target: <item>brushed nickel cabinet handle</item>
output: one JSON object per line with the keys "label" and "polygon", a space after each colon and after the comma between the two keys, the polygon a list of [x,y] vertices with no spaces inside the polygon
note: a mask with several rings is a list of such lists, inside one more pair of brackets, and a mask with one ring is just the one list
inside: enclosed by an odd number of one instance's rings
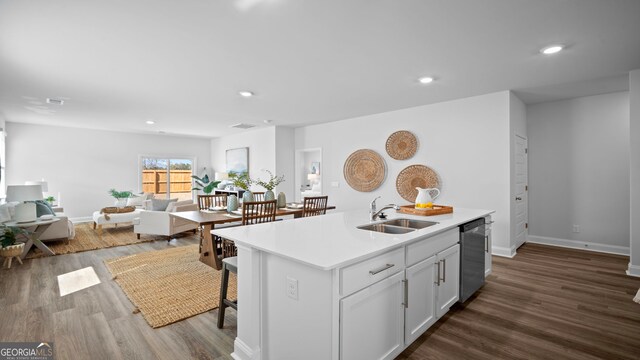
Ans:
{"label": "brushed nickel cabinet handle", "polygon": [[439,287],[440,285],[440,274],[441,276],[440,267],[440,260],[437,264],[437,279],[436,283]]}
{"label": "brushed nickel cabinet handle", "polygon": [[442,260],[443,264],[443,277],[442,281],[443,283],[446,282],[446,259],[444,259]]}
{"label": "brushed nickel cabinet handle", "polygon": [[485,235],[485,252],[487,252],[488,254],[489,250],[488,252],[488,247],[489,235]]}
{"label": "brushed nickel cabinet handle", "polygon": [[402,281],[404,284],[404,300],[402,304],[406,308],[408,308],[408,279],[403,280]]}
{"label": "brushed nickel cabinet handle", "polygon": [[387,264],[377,269],[371,270],[368,272],[372,275],[375,275],[392,267],[396,265],[393,264]]}

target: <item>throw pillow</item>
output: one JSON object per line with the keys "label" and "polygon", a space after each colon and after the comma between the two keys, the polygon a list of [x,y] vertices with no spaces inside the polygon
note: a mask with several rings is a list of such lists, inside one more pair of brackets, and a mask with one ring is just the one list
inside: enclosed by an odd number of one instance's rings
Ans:
{"label": "throw pillow", "polygon": [[128,198],[127,199],[126,207],[127,206],[142,207],[144,202],[146,199],[146,195],[143,195],[139,196],[135,196]]}
{"label": "throw pillow", "polygon": [[177,202],[177,198],[173,199],[151,199],[151,210],[154,211],[165,211],[170,203],[173,202]]}
{"label": "throw pillow", "polygon": [[11,216],[9,207],[14,205],[12,204],[4,204],[0,205],[0,223],[6,222],[11,220]]}
{"label": "throw pillow", "polygon": [[37,200],[35,201],[36,209],[36,215],[37,217],[41,217],[43,215],[55,215],[55,213],[51,207],[49,203],[42,200]]}

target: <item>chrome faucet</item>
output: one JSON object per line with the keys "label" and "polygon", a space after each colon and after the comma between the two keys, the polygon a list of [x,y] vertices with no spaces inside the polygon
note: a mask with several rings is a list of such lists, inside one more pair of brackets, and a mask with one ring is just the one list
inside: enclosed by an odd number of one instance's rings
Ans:
{"label": "chrome faucet", "polygon": [[370,207],[370,213],[369,211],[371,221],[375,221],[378,217],[384,210],[392,208],[396,210],[400,210],[399,206],[395,204],[390,204],[386,205],[380,209],[381,210],[376,211],[376,200],[381,197],[379,196],[378,196],[371,202]]}

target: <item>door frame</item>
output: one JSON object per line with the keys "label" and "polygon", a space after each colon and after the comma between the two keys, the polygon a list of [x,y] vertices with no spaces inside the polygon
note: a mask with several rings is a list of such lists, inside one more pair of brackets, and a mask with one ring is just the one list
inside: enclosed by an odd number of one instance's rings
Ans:
{"label": "door frame", "polygon": [[[514,152],[513,163],[512,165],[514,170],[513,185],[513,191],[511,199],[513,206],[513,210],[511,222],[512,224],[512,234],[514,243],[512,247],[514,255],[517,248],[527,242],[529,231],[528,225],[529,217],[529,207],[528,184],[529,180],[528,165],[528,137],[516,133],[514,136]],[[524,141],[524,158],[525,178],[525,187],[523,200],[525,203],[525,216],[524,223],[525,221],[524,240],[522,244],[517,244],[517,216],[516,212],[517,200],[515,199],[517,196],[517,176],[515,168],[516,168],[517,154],[517,142],[518,138]]]}

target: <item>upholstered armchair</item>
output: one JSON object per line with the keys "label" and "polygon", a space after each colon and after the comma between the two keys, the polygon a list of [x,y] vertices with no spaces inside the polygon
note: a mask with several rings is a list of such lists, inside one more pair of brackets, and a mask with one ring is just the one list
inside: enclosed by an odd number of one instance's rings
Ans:
{"label": "upholstered armchair", "polygon": [[141,234],[158,235],[166,236],[170,237],[179,233],[198,229],[196,224],[189,221],[171,216],[171,212],[192,211],[198,211],[198,205],[189,200],[172,203],[165,211],[143,210],[140,214],[140,216],[134,220],[134,231],[139,239]]}

